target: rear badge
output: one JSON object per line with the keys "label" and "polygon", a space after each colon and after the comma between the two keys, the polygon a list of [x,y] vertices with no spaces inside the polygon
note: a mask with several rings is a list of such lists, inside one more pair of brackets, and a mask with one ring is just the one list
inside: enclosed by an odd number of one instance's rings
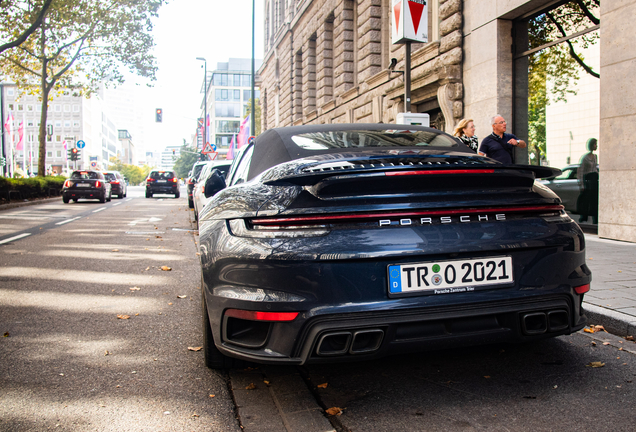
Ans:
{"label": "rear badge", "polygon": [[439,218],[424,217],[417,219],[406,218],[392,219],[383,219],[379,220],[379,227],[390,226],[402,226],[442,224],[446,224],[456,222],[462,223],[477,222],[502,221],[506,221],[506,214],[494,214],[486,215],[475,215],[447,216],[437,217]]}

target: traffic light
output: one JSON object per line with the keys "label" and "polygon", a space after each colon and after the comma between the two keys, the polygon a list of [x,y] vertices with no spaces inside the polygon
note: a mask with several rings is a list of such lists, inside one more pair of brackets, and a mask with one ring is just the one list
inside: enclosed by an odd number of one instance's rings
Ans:
{"label": "traffic light", "polygon": [[73,148],[69,150],[69,159],[73,161],[75,161],[79,159],[79,151],[77,148]]}
{"label": "traffic light", "polygon": [[157,108],[156,111],[156,122],[162,122],[162,110],[161,108]]}

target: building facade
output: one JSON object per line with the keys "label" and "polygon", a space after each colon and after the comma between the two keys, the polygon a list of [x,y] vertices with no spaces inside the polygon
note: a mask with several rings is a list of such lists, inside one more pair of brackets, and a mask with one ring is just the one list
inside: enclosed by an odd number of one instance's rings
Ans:
{"label": "building facade", "polygon": [[[228,62],[219,62],[216,69],[208,73],[207,81],[207,101],[208,105],[207,112],[209,120],[207,125],[208,137],[207,141],[215,144],[220,152],[227,151],[233,135],[239,132],[241,121],[247,114],[247,108],[251,98],[251,59],[240,59],[230,58]],[[255,68],[260,67],[262,60],[255,60]],[[205,116],[204,103],[202,100],[202,120]],[[261,96],[258,88],[255,93],[256,100]],[[199,136],[203,136],[203,132],[200,127]],[[203,143],[199,142],[197,147],[202,148]],[[204,93],[205,82],[201,89]]]}
{"label": "building facade", "polygon": [[[432,127],[451,132],[461,118],[473,118],[480,139],[492,132],[490,118],[499,113],[508,121],[508,129],[529,143],[528,149],[516,149],[516,163],[548,163],[561,168],[567,162],[576,163],[587,150],[585,144],[588,138],[598,138],[600,170],[599,236],[636,242],[636,193],[632,186],[636,178],[636,150],[631,125],[636,117],[636,88],[630,83],[628,69],[636,63],[636,47],[630,42],[634,33],[630,21],[636,14],[636,0],[613,1],[499,0],[431,0],[427,2],[428,24],[428,43],[412,44],[410,73],[412,82],[411,112],[429,113]],[[315,123],[395,123],[397,113],[404,111],[404,80],[405,46],[391,44],[393,0],[265,0],[265,54],[261,69],[261,130],[273,127]],[[579,5],[587,5],[585,10],[578,10]]]}
{"label": "building facade", "polygon": [[[85,146],[80,153],[80,158],[75,164],[69,160],[68,167],[72,170],[74,166],[85,169],[92,168],[107,169],[109,157],[117,156],[120,151],[116,127],[109,118],[99,97],[94,96],[89,99],[72,95],[68,92],[64,92],[60,95],[55,96],[48,106],[46,145],[46,163],[47,171],[59,174],[67,171],[67,150],[75,146],[78,141],[84,141]],[[6,161],[25,174],[36,173],[38,168],[39,148],[39,132],[41,117],[41,102],[37,96],[24,94],[13,84],[8,83],[1,86],[3,123],[10,117],[14,118],[11,127],[14,136],[10,136],[5,127],[2,140],[6,157],[13,154],[13,161]],[[17,150],[20,124],[23,124],[23,150]]]}

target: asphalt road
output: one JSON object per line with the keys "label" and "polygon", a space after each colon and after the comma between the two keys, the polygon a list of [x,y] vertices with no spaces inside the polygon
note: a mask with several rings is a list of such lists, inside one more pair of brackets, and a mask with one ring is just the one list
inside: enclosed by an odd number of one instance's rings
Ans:
{"label": "asphalt road", "polygon": [[[32,235],[0,245],[0,333],[9,335],[0,339],[0,431],[36,431],[53,429],[71,431],[240,431],[225,374],[209,371],[203,366],[202,351],[189,351],[202,345],[200,326],[200,273],[196,253],[195,235],[186,199],[158,195],[151,199],[142,198],[141,188],[130,188],[129,198],[105,204],[91,202],[43,204],[0,212],[0,240],[27,232]],[[171,267],[170,271],[161,270],[162,266]]]}
{"label": "asphalt road", "polygon": [[[184,194],[178,199],[167,196],[144,199],[141,188],[130,188],[129,198],[105,204],[90,202],[45,204],[0,211],[0,334],[9,333],[0,339],[0,431],[242,431],[451,431],[636,431],[632,405],[636,397],[636,343],[603,332],[579,333],[532,344],[478,347],[387,358],[376,361],[286,368],[257,366],[228,373],[211,371],[204,367],[202,352],[188,350],[202,346],[200,326],[200,276],[194,227]],[[323,411],[329,408],[341,408],[341,415],[329,416]],[[30,235],[2,242],[26,233]]]}

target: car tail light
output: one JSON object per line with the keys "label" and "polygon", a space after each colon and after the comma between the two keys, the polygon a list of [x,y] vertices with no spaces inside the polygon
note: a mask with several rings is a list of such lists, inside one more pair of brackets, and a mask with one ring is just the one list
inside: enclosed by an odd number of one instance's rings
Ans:
{"label": "car tail light", "polygon": [[101,185],[100,181],[96,181],[95,186],[96,187],[100,187]]}
{"label": "car tail light", "polygon": [[449,174],[453,175],[462,174],[494,174],[494,169],[455,169],[453,170],[423,170],[407,171],[385,172],[385,176],[401,176],[424,175],[434,175]]}
{"label": "car tail light", "polygon": [[298,312],[272,312],[252,311],[233,309],[229,309],[225,311],[225,315],[229,317],[237,318],[246,320],[259,321],[278,321],[283,322],[292,321],[298,316]]}
{"label": "car tail light", "polygon": [[587,284],[585,285],[574,287],[575,292],[580,295],[585,293],[589,291],[590,289],[590,284]]}
{"label": "car tail light", "polygon": [[70,186],[71,188],[72,182],[70,180],[66,180],[63,187],[69,188]]}
{"label": "car tail light", "polygon": [[174,178],[171,180],[175,183],[179,182],[178,181],[178,178]]}
{"label": "car tail light", "polygon": [[148,177],[146,180],[146,182],[152,182],[155,180],[152,178]]}
{"label": "car tail light", "polygon": [[112,181],[109,183],[114,184],[118,184],[121,182],[117,181]]}

